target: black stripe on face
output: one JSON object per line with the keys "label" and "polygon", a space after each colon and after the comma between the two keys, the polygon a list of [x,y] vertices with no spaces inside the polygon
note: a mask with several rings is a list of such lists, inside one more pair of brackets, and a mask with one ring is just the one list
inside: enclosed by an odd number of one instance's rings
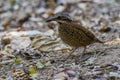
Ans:
{"label": "black stripe on face", "polygon": [[50,18],[45,21],[48,22],[55,21],[57,19],[55,18]]}

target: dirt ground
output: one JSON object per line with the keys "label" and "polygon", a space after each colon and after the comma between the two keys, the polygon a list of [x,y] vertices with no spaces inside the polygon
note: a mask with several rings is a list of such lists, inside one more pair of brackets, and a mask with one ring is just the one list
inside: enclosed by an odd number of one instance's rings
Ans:
{"label": "dirt ground", "polygon": [[[120,0],[0,0],[0,80],[120,80]],[[75,20],[88,29],[93,32],[97,38],[104,42],[103,44],[97,43],[92,44],[88,46],[84,55],[80,59],[80,55],[84,49],[82,47],[76,50],[73,55],[67,58],[72,47],[69,46],[63,43],[58,35],[59,33],[57,29],[59,25],[55,22],[48,23],[44,22],[50,17],[56,14],[65,12],[69,13]]]}

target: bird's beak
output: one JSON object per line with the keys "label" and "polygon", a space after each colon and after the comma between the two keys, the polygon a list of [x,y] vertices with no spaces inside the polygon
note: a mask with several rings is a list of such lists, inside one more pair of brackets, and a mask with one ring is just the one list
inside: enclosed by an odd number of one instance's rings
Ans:
{"label": "bird's beak", "polygon": [[54,17],[52,18],[50,18],[45,21],[47,22],[55,21],[57,19]]}

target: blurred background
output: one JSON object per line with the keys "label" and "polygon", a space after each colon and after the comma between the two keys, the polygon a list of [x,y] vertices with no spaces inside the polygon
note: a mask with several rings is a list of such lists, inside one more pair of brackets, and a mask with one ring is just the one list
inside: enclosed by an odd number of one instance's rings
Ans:
{"label": "blurred background", "polygon": [[[36,30],[45,31],[49,29],[54,29],[56,25],[55,23],[51,23],[47,24],[45,22],[46,19],[58,13],[67,12],[74,17],[75,17],[75,19],[83,25],[90,29],[91,29],[95,32],[108,32],[112,29],[111,28],[114,28],[120,25],[118,25],[114,23],[119,23],[120,13],[120,1],[118,0],[0,0],[0,31],[4,31],[9,30],[7,31],[15,30],[19,31],[24,30]],[[120,35],[117,34],[116,36],[115,34],[114,37],[118,37]],[[106,37],[106,33],[102,35],[104,36],[102,37]],[[113,32],[118,30],[115,29]],[[113,24],[117,26],[115,26],[113,27]],[[110,34],[110,36],[113,36],[113,35]],[[113,37],[109,37],[111,38]]]}
{"label": "blurred background", "polygon": [[[119,59],[120,53],[119,54],[120,48],[119,46],[120,42],[120,0],[0,0],[0,51],[0,62],[1,60],[0,67],[0,80],[10,80],[14,80],[14,78],[12,78],[18,76],[20,77],[24,75],[29,76],[33,75],[32,76],[34,77],[34,73],[38,75],[39,75],[35,68],[31,63],[24,61],[26,60],[26,56],[27,54],[27,58],[34,59],[37,57],[32,57],[31,58],[31,54],[38,53],[37,58],[40,54],[40,56],[43,55],[39,58],[41,61],[41,63],[36,61],[35,65],[36,64],[39,64],[40,68],[39,72],[40,71],[42,65],[42,70],[44,67],[44,65],[50,65],[51,68],[46,68],[42,71],[40,73],[41,77],[40,75],[38,79],[35,80],[52,80],[54,73],[55,73],[61,70],[61,66],[66,68],[74,69],[80,73],[79,69],[80,70],[81,65],[78,64],[72,64],[75,62],[71,59],[67,59],[68,62],[60,62],[53,59],[58,57],[61,55],[66,55],[64,54],[60,54],[50,53],[51,50],[54,51],[57,49],[62,50],[62,49],[66,50],[66,46],[61,46],[61,40],[57,37],[58,33],[57,30],[58,24],[54,22],[48,23],[45,22],[48,18],[55,15],[56,14],[66,12],[70,14],[75,20],[76,21],[83,25],[88,29],[92,31],[99,39],[111,43],[107,47],[107,48],[113,46],[113,45],[117,46],[115,50],[110,50],[106,51],[106,54],[109,53],[109,55],[102,56],[102,58],[96,60],[97,64],[105,63],[104,64],[117,62],[120,63]],[[88,49],[88,52],[95,53],[97,53],[101,51],[96,52],[94,51],[99,49],[101,50],[106,49],[106,47],[106,46],[97,45],[93,45],[92,47]],[[104,72],[102,76],[100,76],[105,78],[103,79],[93,79],[93,77],[84,79],[86,78],[77,79],[80,80],[113,80],[115,79],[110,79],[108,75],[104,77],[104,73],[106,74],[105,75],[109,72],[107,67],[107,73],[103,70]],[[89,71],[87,66],[84,66],[81,70],[86,70],[86,74]],[[29,71],[31,71],[31,73],[27,74],[24,70],[24,68]],[[16,58],[16,54],[19,56],[25,54],[24,57],[22,57]],[[40,51],[49,52],[46,54],[40,52]],[[36,35],[40,35],[40,37],[35,39]],[[23,80],[33,80],[31,79],[20,79]],[[34,48],[28,46],[32,44]],[[31,65],[26,68],[24,66],[29,65],[27,64]],[[36,47],[39,51],[34,50]],[[50,61],[52,57],[53,61]],[[48,78],[48,75],[52,75]],[[7,63],[8,66],[4,65]],[[17,62],[21,64],[16,64]],[[19,72],[21,75],[18,75]],[[15,80],[18,80],[17,77]],[[87,75],[91,75],[93,74],[89,74]],[[8,61],[11,60],[13,61]],[[91,62],[90,65],[92,64]],[[22,64],[22,69],[21,67]],[[38,65],[37,66],[39,69]]]}
{"label": "blurred background", "polygon": [[[51,16],[52,16],[57,13],[66,12],[75,17],[75,19],[83,24],[83,25],[88,26],[88,27],[93,29],[94,31],[109,31],[111,26],[110,24],[119,20],[120,15],[120,11],[119,7],[120,1],[118,0],[0,0],[0,31],[4,31],[10,29],[18,28],[18,32],[20,30],[31,30],[35,29],[39,30],[44,31],[50,28],[54,28],[55,25],[53,24],[46,25],[45,20]],[[105,30],[104,29],[105,27]]]}

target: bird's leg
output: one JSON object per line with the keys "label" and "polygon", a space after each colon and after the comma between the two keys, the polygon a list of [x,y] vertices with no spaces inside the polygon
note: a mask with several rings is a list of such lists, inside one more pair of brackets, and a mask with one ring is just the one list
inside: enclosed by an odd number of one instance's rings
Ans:
{"label": "bird's leg", "polygon": [[85,48],[84,46],[83,51],[80,55],[80,59],[81,59],[83,55],[86,51],[86,46]]}
{"label": "bird's leg", "polygon": [[68,58],[72,56],[72,52],[73,54],[77,48],[75,46],[69,53],[69,54],[64,60],[64,61],[68,59]]}
{"label": "bird's leg", "polygon": [[77,48],[75,46],[70,52],[68,57],[67,58],[71,56],[72,54],[73,53],[74,53]]}
{"label": "bird's leg", "polygon": [[83,47],[83,50],[81,54],[77,56],[81,56],[79,58],[75,59],[75,61],[77,64],[80,58],[80,61],[86,60],[84,58],[82,59],[83,54],[86,52],[86,47],[87,46]]}

